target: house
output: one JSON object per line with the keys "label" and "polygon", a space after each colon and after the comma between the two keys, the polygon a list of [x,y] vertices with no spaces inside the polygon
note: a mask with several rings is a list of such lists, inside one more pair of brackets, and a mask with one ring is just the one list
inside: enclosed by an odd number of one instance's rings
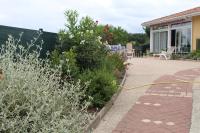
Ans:
{"label": "house", "polygon": [[144,22],[141,26],[150,27],[150,52],[157,53],[161,52],[162,50],[166,50],[171,47],[175,47],[175,53],[186,53],[190,52],[194,50],[200,50],[200,7],[195,8],[177,13],[167,16],[156,19],[146,22]]}

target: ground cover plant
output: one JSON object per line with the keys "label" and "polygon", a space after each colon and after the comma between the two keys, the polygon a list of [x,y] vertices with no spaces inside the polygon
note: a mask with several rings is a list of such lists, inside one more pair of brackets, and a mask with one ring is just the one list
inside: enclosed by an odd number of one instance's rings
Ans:
{"label": "ground cover plant", "polygon": [[59,66],[52,68],[49,59],[40,59],[39,56],[41,49],[41,47],[37,45],[37,49],[29,51],[34,44],[37,39],[37,37],[29,44],[27,48],[23,47],[20,43],[20,38],[18,41],[11,36],[9,36],[8,40],[5,44],[0,47],[0,68],[1,68],[3,77],[1,77],[0,84],[0,132],[3,133],[27,132],[34,133],[50,133],[48,132],[57,133],[81,133],[91,118],[91,115],[88,114],[87,109],[90,103],[82,99],[89,99],[85,93],[87,84],[85,86],[81,86],[79,81],[75,82],[67,82],[61,79],[61,66]]}

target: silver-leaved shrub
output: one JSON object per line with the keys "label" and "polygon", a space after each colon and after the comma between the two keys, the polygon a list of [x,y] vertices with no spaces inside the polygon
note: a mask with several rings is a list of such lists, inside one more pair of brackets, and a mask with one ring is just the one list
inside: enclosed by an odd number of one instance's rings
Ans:
{"label": "silver-leaved shrub", "polygon": [[24,133],[28,132],[33,133],[81,133],[84,129],[91,117],[87,112],[87,108],[90,102],[84,102],[84,99],[88,99],[85,94],[85,87],[82,87],[79,82],[73,83],[63,82],[60,78],[60,68],[53,69],[50,67],[50,63],[48,59],[40,59],[39,56],[42,47],[37,46],[37,49],[33,50],[32,47],[35,46],[36,38],[29,44],[27,48],[20,45],[20,39],[16,40],[11,36],[9,36],[8,40],[5,44],[1,46],[0,51],[0,68],[3,72],[3,78],[0,82],[0,133]]}

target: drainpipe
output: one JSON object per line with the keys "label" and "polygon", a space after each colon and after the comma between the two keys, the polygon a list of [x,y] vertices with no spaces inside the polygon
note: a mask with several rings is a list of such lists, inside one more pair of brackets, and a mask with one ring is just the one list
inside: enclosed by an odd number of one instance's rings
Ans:
{"label": "drainpipe", "polygon": [[194,44],[193,40],[193,36],[194,38],[193,33],[193,19],[192,17],[191,28],[191,47],[190,52],[192,52],[194,48],[193,42]]}
{"label": "drainpipe", "polygon": [[168,43],[167,47],[168,49],[171,48],[171,24],[169,24],[168,27],[168,42],[167,45]]}
{"label": "drainpipe", "polygon": [[150,27],[150,51],[152,54],[153,50],[153,29],[154,28]]}

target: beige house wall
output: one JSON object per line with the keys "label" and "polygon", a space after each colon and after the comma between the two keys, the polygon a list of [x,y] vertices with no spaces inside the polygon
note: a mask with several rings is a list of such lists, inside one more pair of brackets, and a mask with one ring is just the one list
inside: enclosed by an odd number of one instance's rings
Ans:
{"label": "beige house wall", "polygon": [[192,18],[192,50],[196,50],[196,39],[198,39],[199,38],[200,40],[200,16],[196,16]]}

